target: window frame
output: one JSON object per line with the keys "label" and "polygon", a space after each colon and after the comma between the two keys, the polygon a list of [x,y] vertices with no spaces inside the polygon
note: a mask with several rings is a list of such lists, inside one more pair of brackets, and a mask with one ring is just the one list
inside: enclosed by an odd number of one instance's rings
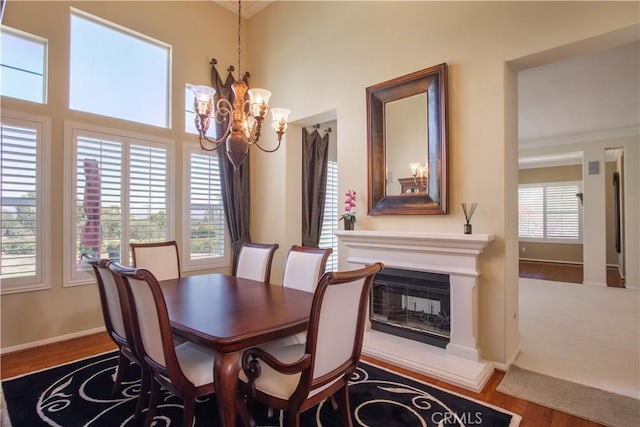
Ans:
{"label": "window frame", "polygon": [[0,25],[1,31],[10,33],[14,36],[36,43],[41,43],[44,45],[43,54],[43,70],[42,98],[41,102],[23,98],[17,98],[6,95],[1,95],[4,97],[31,103],[45,105],[48,103],[48,80],[49,74],[48,70],[49,62],[49,43],[48,39],[11,27],[4,25]]}
{"label": "window frame", "polygon": [[[543,188],[542,220],[543,222],[543,237],[539,238],[533,237],[523,237],[518,234],[518,239],[520,242],[535,243],[563,244],[583,244],[583,213],[582,204],[576,198],[578,209],[578,238],[559,238],[547,237],[547,187],[577,186],[578,193],[582,191],[583,185],[581,181],[562,181],[557,182],[527,183],[518,185],[518,198],[520,188]],[[518,211],[518,221],[520,219]]]}
{"label": "window frame", "polygon": [[[174,240],[175,220],[176,207],[174,202],[175,186],[175,144],[173,140],[149,135],[72,121],[64,121],[64,188],[63,231],[65,238],[63,244],[63,287],[70,287],[86,285],[95,283],[95,276],[90,270],[83,272],[74,271],[72,264],[76,259],[75,253],[76,231],[76,206],[77,190],[76,173],[77,137],[78,133],[108,135],[113,140],[128,146],[137,144],[166,149],[167,153],[167,185],[166,189],[167,199],[167,206],[166,219],[167,229],[166,240]],[[122,181],[123,189],[121,196],[125,220],[123,236],[127,234],[129,208],[128,191],[130,183],[130,164],[128,160],[123,159]],[[129,241],[121,240],[121,253],[125,254],[129,252]],[[129,148],[122,151],[130,154]],[[125,260],[121,261],[126,264]]]}
{"label": "window frame", "polygon": [[190,199],[191,167],[191,154],[195,154],[208,155],[217,159],[220,153],[219,149],[213,152],[203,151],[198,144],[190,142],[183,142],[183,215],[182,245],[181,258],[181,266],[183,271],[196,271],[206,269],[227,267],[231,266],[231,252],[230,237],[225,212],[224,225],[224,255],[194,260],[191,259],[190,243],[191,232],[190,225],[191,220]]}
{"label": "window frame", "polygon": [[37,233],[36,258],[36,276],[24,277],[1,279],[0,295],[47,289],[51,289],[51,215],[47,214],[51,212],[51,135],[52,121],[50,117],[3,109],[1,113],[2,123],[12,123],[18,126],[34,125],[38,131],[39,139],[37,143],[36,178],[36,211]]}

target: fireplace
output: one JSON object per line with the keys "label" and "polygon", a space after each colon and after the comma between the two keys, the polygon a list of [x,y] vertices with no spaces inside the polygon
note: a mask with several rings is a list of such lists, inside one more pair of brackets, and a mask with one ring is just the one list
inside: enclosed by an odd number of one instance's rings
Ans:
{"label": "fireplace", "polygon": [[451,308],[449,275],[391,268],[386,268],[376,275],[373,285],[370,301],[370,320],[372,329],[444,348],[449,343],[451,325],[450,318]]}
{"label": "fireplace", "polygon": [[[451,233],[357,230],[335,232],[346,249],[346,261],[349,268],[356,268],[380,261],[385,265],[384,274],[379,273],[376,277],[383,282],[374,292],[374,296],[389,303],[386,309],[376,304],[371,305],[363,341],[363,354],[479,392],[493,372],[493,365],[482,360],[478,343],[479,314],[478,299],[479,270],[478,258],[485,248],[493,239],[493,235]],[[399,336],[398,331],[415,333],[420,339],[428,335],[430,339],[449,339],[435,345]],[[405,287],[417,280],[438,283],[428,292]],[[381,332],[380,327],[397,326],[397,319],[403,316],[407,322],[391,333],[387,330]],[[435,328],[437,313],[442,319],[449,318]],[[418,332],[414,330],[416,325],[427,328]],[[442,291],[448,287],[448,297]],[[439,337],[447,332],[449,338]],[[398,271],[402,272],[400,278],[395,275]]]}

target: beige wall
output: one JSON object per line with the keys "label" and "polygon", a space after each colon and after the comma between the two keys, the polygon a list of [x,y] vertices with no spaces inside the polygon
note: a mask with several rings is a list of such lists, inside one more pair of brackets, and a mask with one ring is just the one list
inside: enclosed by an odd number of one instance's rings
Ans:
{"label": "beige wall", "polygon": [[[43,105],[2,98],[2,108],[52,117],[51,220],[51,237],[52,273],[50,279],[51,289],[1,296],[1,345],[2,349],[76,333],[103,326],[96,284],[63,288],[63,218],[63,129],[65,120],[70,120],[153,135],[173,140],[175,144],[175,174],[176,227],[172,233],[180,243],[182,186],[182,143],[196,138],[184,135],[184,83],[206,84],[210,82],[210,59],[216,56],[221,70],[236,62],[236,19],[232,13],[210,2],[8,2],[2,24],[48,39],[48,103]],[[69,13],[71,5],[80,9],[172,45],[171,93],[173,102],[171,119],[174,129],[164,129],[68,110]]]}
{"label": "beige wall", "polygon": [[552,182],[575,181],[582,181],[582,164],[577,165],[559,166],[539,168],[519,169],[519,184],[526,184]]}
{"label": "beige wall", "polygon": [[[462,232],[463,218],[460,201],[476,201],[480,204],[473,219],[474,233],[493,233],[496,238],[481,259],[479,267],[482,272],[479,289],[480,317],[479,339],[483,357],[503,364],[515,356],[517,347],[517,234],[516,230],[517,154],[515,71],[532,60],[516,61],[521,58],[575,42],[603,35],[638,23],[638,5],[634,3],[556,2],[405,2],[275,2],[249,21],[248,34],[249,66],[256,83],[273,90],[273,102],[291,108],[293,121],[335,110],[338,123],[338,151],[340,192],[352,187],[365,196],[367,188],[365,87],[443,62],[449,65],[449,116],[450,214],[445,216],[364,216],[365,199],[359,199],[359,229]],[[286,155],[288,149],[275,155],[252,152],[252,193],[252,232],[254,237],[274,240],[274,224],[285,222],[296,212],[283,210],[297,194],[278,195],[272,204],[266,195],[271,189],[282,188],[291,165]],[[553,55],[545,55],[546,60],[559,59]],[[540,65],[540,57],[534,58],[533,65]],[[296,143],[287,137],[285,144]],[[638,37],[636,29],[628,33]],[[345,265],[343,251],[340,264]]]}
{"label": "beige wall", "polygon": [[[556,261],[576,263],[582,263],[583,257],[583,244],[556,244],[519,241],[519,255],[521,259],[548,261]],[[559,166],[539,168],[519,169],[519,184],[572,181],[582,181],[582,164],[578,165]]]}

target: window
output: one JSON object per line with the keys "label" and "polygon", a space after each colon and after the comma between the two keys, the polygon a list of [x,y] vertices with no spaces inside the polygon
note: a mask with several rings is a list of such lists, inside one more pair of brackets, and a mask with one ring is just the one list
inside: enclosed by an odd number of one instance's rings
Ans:
{"label": "window", "polygon": [[67,259],[65,263],[65,284],[81,284],[91,280],[87,267],[80,259],[82,253],[88,253],[100,258],[110,257],[126,264],[131,264],[129,242],[150,242],[170,240],[172,211],[170,200],[169,178],[170,174],[169,143],[107,129],[99,129],[72,123],[65,123],[65,132],[67,151],[66,159],[72,163],[65,168],[67,173],[65,187],[70,190],[66,199],[65,225],[70,229],[64,233],[71,238],[65,240]]}
{"label": "window", "polygon": [[228,252],[226,248],[225,220],[222,195],[219,166],[217,153],[204,152],[198,148],[188,146],[185,150],[185,176],[190,178],[185,182],[184,225],[183,266],[185,270],[191,270],[228,265]]}
{"label": "window", "polygon": [[337,162],[333,161],[328,161],[327,170],[327,178],[325,204],[322,228],[319,245],[321,247],[331,247],[334,251],[328,259],[326,271],[338,271],[338,240],[334,233],[336,227],[338,222],[338,175]]}
{"label": "window", "polygon": [[0,44],[0,64],[1,68],[0,87],[1,95],[33,102],[46,103],[46,67],[47,43],[45,39],[3,26],[0,32],[1,37]]}
{"label": "window", "polygon": [[170,75],[171,47],[165,44],[72,8],[71,23],[70,66],[70,108],[76,110],[162,127],[170,127]]}
{"label": "window", "polygon": [[27,290],[47,288],[49,259],[47,255],[48,245],[49,215],[44,214],[50,211],[49,198],[50,191],[46,185],[49,165],[50,119],[18,113],[3,111],[0,130],[0,161],[1,165],[0,188],[2,212],[1,233],[0,281],[2,293],[18,292]]}
{"label": "window", "polygon": [[519,238],[524,241],[539,241],[577,243],[581,243],[582,237],[582,218],[579,201],[576,194],[580,192],[580,182],[564,182],[561,183],[527,184],[519,186]]}

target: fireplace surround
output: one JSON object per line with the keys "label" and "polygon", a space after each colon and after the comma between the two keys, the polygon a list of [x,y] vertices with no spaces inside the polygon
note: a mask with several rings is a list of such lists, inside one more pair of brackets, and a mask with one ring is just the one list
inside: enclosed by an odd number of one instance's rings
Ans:
{"label": "fireplace surround", "polygon": [[493,365],[482,360],[478,343],[479,312],[478,303],[478,258],[493,239],[493,235],[423,232],[401,232],[358,230],[335,232],[346,251],[347,268],[356,268],[379,261],[387,268],[448,275],[450,284],[450,333],[449,340],[444,349],[439,347],[393,335],[373,329],[369,321],[364,336],[363,352],[369,355],[475,391],[480,391],[493,372]]}

